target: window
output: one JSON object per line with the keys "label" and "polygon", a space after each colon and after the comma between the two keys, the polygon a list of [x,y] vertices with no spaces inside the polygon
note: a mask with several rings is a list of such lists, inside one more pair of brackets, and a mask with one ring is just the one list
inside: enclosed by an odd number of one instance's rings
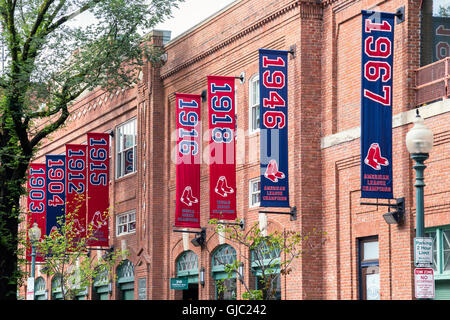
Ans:
{"label": "window", "polygon": [[425,236],[433,238],[433,263],[432,268],[434,269],[435,281],[435,300],[450,300],[450,227],[449,225],[443,226],[426,229]]}
{"label": "window", "polygon": [[421,19],[421,66],[427,65],[450,56],[450,38],[449,34],[450,30],[450,4],[449,0],[423,0],[422,4]]}
{"label": "window", "polygon": [[137,138],[137,130],[136,119],[133,119],[117,127],[116,132],[116,178],[119,178],[128,174],[136,172]]}
{"label": "window", "polygon": [[260,205],[260,192],[261,194],[260,187],[260,177],[250,180],[249,185],[249,207],[256,207]]}
{"label": "window", "polygon": [[380,291],[379,262],[379,252],[378,237],[370,237],[359,239],[358,247],[359,251],[359,278],[360,300],[380,300],[379,290]]}
{"label": "window", "polygon": [[118,236],[135,232],[136,228],[136,215],[134,209],[133,211],[118,215],[116,220],[117,230],[117,236]]}
{"label": "window", "polygon": [[188,250],[190,251],[187,251],[183,252],[177,260],[176,264],[177,268],[177,277],[179,277],[189,275],[194,275],[198,276],[199,268],[197,255],[192,251]]}
{"label": "window", "polygon": [[280,263],[280,255],[281,251],[276,242],[272,242],[268,237],[267,240],[259,243],[251,252],[251,267],[256,279],[255,288],[261,290],[262,290],[264,300],[269,299],[281,300]]}
{"label": "window", "polygon": [[225,270],[227,265],[231,265],[235,263],[236,259],[236,252],[234,248],[229,245],[225,244],[216,249],[212,255],[212,269],[211,269],[213,280],[214,278],[216,293],[216,298],[219,300],[236,300],[236,273],[232,273],[230,276]]}
{"label": "window", "polygon": [[260,125],[260,103],[259,80],[259,75],[254,75],[249,81],[249,134],[259,131]]}
{"label": "window", "polygon": [[433,268],[435,271],[436,275],[448,277],[446,278],[450,280],[450,226],[436,227],[438,228],[427,229],[425,236],[433,238]]}

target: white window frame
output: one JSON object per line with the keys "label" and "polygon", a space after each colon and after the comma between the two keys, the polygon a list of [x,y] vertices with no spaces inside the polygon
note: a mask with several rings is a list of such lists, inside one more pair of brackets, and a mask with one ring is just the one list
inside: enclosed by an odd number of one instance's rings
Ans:
{"label": "white window frame", "polygon": [[[251,134],[259,132],[259,127],[258,123],[257,123],[260,116],[260,105],[259,78],[259,74],[255,74],[250,78],[249,83],[249,134]],[[256,115],[255,120],[254,122],[253,115],[253,110],[256,109]],[[254,90],[257,90],[258,95],[255,95]],[[255,82],[257,82],[257,85],[255,86]]]}
{"label": "white window frame", "polygon": [[[116,179],[135,173],[137,170],[137,118],[133,118],[117,126],[115,132],[115,157],[116,155],[115,163],[116,167],[115,174]],[[135,137],[133,145],[127,148],[121,148],[121,144],[119,140],[121,137],[120,131],[128,125],[132,124],[134,121],[134,133]],[[133,148],[133,166],[132,171],[125,173],[125,166],[124,168],[125,163],[124,159],[126,150],[127,151]]]}
{"label": "white window frame", "polygon": [[[261,198],[259,200],[259,202],[253,202],[253,196],[259,193],[259,197],[262,197],[261,196],[261,192],[260,177],[259,177],[249,180],[249,207],[251,208],[255,207],[259,207],[260,205]],[[254,184],[257,184],[255,183],[259,183],[259,191],[254,192],[253,189]]]}
{"label": "white window frame", "polygon": [[[119,214],[116,217],[116,235],[119,236],[135,233],[136,231],[136,210],[132,210],[127,212]],[[122,226],[126,226],[126,230],[125,231],[121,231],[121,227],[124,227]],[[125,216],[126,220],[122,222],[120,220]],[[130,228],[134,223],[134,228]]]}

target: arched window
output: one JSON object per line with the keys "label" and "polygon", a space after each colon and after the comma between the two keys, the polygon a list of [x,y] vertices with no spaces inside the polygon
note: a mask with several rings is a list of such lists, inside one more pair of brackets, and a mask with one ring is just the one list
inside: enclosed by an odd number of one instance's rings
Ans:
{"label": "arched window", "polygon": [[177,270],[177,277],[182,277],[186,276],[191,277],[196,276],[197,278],[196,282],[198,282],[198,272],[199,274],[198,258],[196,254],[192,251],[189,250],[182,253],[177,260],[176,264]]}
{"label": "arched window", "polygon": [[198,257],[194,252],[189,250],[184,252],[180,254],[176,261],[176,272],[177,278],[184,279],[188,282],[188,290],[182,290],[183,300],[198,300],[198,290],[199,274],[199,270]]}
{"label": "arched window", "polygon": [[118,278],[117,282],[119,291],[119,298],[122,300],[134,300],[134,267],[131,261],[127,260],[123,260],[117,268],[117,274]]}
{"label": "arched window", "polygon": [[427,65],[450,56],[450,0],[423,0],[421,12],[421,66]]}
{"label": "arched window", "polygon": [[42,277],[38,277],[36,280],[35,285],[35,300],[47,300],[46,293],[46,285],[45,281]]}
{"label": "arched window", "polygon": [[259,73],[250,78],[249,83],[249,134],[254,133],[259,131],[260,125],[260,98],[259,77]]}
{"label": "arched window", "polygon": [[[282,299],[281,298],[280,264],[280,247],[273,243],[262,241],[258,246],[251,251],[251,263],[252,271],[256,277],[256,282],[255,287],[258,289],[263,290],[264,299],[271,298],[278,300]],[[269,281],[270,283],[270,290],[272,291],[269,298],[269,293],[264,288]],[[263,282],[265,278],[266,283]]]}
{"label": "arched window", "polygon": [[60,274],[56,274],[52,279],[51,284],[51,292],[52,300],[61,300],[63,299],[63,295],[61,285],[62,278]]}
{"label": "arched window", "polygon": [[99,270],[99,273],[95,276],[93,284],[93,299],[96,300],[108,300],[109,298],[109,271],[106,269],[102,269],[104,270]]}
{"label": "arched window", "polygon": [[226,266],[234,264],[237,259],[235,250],[231,245],[225,244],[218,247],[213,253],[211,259],[212,266],[211,268],[212,274],[215,284],[216,299],[221,300],[236,300],[236,281],[237,277],[235,271],[231,274],[225,271]]}

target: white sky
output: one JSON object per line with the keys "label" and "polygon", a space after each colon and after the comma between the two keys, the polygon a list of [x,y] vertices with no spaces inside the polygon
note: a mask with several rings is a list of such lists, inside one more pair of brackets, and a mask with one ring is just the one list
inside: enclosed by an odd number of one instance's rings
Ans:
{"label": "white sky", "polygon": [[163,30],[171,30],[171,39],[173,39],[182,33],[186,31],[222,9],[236,0],[186,0],[180,4],[178,9],[175,8],[172,13],[172,18],[168,18],[165,22],[157,25],[154,29]]}

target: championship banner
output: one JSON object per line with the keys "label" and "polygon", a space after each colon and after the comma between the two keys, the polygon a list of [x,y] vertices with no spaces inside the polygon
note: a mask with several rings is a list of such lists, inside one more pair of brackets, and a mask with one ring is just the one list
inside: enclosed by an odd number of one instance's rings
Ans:
{"label": "championship banner", "polygon": [[175,227],[183,227],[200,228],[200,169],[201,153],[200,149],[201,141],[201,125],[200,121],[201,111],[201,96],[199,95],[176,93],[176,115],[177,119],[176,124],[177,133],[176,188],[176,198]]}
{"label": "championship banner", "polygon": [[[70,215],[72,226],[72,233],[71,238],[75,240],[87,237],[86,236],[86,219],[87,177],[87,145],[66,144],[66,212]],[[66,214],[66,223],[68,222],[69,218]]]}
{"label": "championship banner", "polygon": [[46,196],[46,235],[50,235],[54,231],[61,230],[61,223],[65,223],[65,200],[66,196],[65,183],[65,155],[46,155],[46,184],[47,189]]}
{"label": "championship banner", "polygon": [[380,198],[389,199],[393,198],[392,151],[392,88],[394,29],[395,15],[390,13],[367,11],[362,11],[362,55],[361,128],[361,198]]}
{"label": "championship banner", "polygon": [[[31,163],[28,172],[27,190],[28,194],[27,199],[27,209],[28,213],[27,220],[27,229],[29,230],[33,225],[36,222],[41,231],[41,240],[45,234],[46,224],[45,226],[46,210],[46,168],[45,164]],[[27,248],[26,257],[27,261],[31,262],[31,247]],[[43,256],[36,252],[36,262],[40,262],[44,261]],[[30,239],[27,232],[27,242],[30,243]]]}
{"label": "championship banner", "polygon": [[436,17],[432,16],[433,34],[433,57],[432,62],[438,61],[445,58],[450,56],[450,17]]}
{"label": "championship banner", "polygon": [[261,194],[260,207],[289,207],[288,154],[288,114],[287,110],[288,106],[287,83],[287,51],[283,51],[263,49],[259,49],[259,68],[260,90],[260,165],[261,187]]}
{"label": "championship banner", "polygon": [[235,153],[235,77],[211,76],[207,76],[208,88],[209,121],[210,137],[209,147],[210,157],[209,170],[210,168],[210,218],[224,220],[236,220],[236,176]]}
{"label": "championship banner", "polygon": [[108,247],[109,229],[109,133],[87,133],[88,145],[87,151],[88,171],[87,208],[88,208],[87,220],[88,226],[90,223],[94,230],[94,238],[87,242],[89,246],[98,247]]}

